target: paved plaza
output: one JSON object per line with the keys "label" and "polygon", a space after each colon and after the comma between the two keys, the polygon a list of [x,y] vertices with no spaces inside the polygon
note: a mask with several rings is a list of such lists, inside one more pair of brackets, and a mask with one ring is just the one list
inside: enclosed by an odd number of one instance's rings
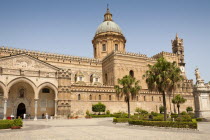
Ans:
{"label": "paved plaza", "polygon": [[199,123],[199,130],[174,129],[164,128],[158,128],[138,126],[130,126],[127,124],[112,124],[112,118],[101,118],[99,119],[80,119],[74,120],[76,119],[70,120],[51,120],[47,121],[45,120],[31,121],[33,120],[28,121],[28,120],[24,121],[24,125],[22,129],[18,130],[0,130],[0,140],[154,140],[163,140],[161,139],[168,140],[206,140],[210,138],[210,122],[205,122]]}

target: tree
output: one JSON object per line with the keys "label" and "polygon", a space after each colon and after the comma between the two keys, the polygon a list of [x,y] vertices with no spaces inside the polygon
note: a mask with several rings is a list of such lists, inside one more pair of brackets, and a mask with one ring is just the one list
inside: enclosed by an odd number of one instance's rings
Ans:
{"label": "tree", "polygon": [[99,114],[100,116],[100,112],[105,112],[106,108],[106,106],[100,102],[98,104],[92,105],[92,111],[95,112],[99,112]]}
{"label": "tree", "polygon": [[[176,62],[173,62],[171,65],[170,75],[171,85],[169,91],[172,93],[171,94],[170,94],[169,95],[170,111],[171,112],[172,112],[171,105],[171,95],[172,94],[173,95],[173,99],[175,96],[174,91],[176,90],[177,86],[178,83],[184,79],[185,78],[181,75],[181,71],[179,67],[178,67]],[[174,113],[176,113],[176,108],[174,103]]]}
{"label": "tree", "polygon": [[177,95],[172,99],[172,103],[177,105],[178,113],[179,115],[180,113],[180,104],[182,104],[186,102],[187,100],[184,98],[179,94]]}
{"label": "tree", "polygon": [[116,93],[118,97],[124,97],[125,102],[127,103],[128,111],[128,118],[130,118],[130,99],[134,99],[139,91],[140,91],[141,87],[139,85],[139,81],[137,80],[133,77],[129,75],[127,75],[122,78],[123,79],[118,79],[118,84],[120,85],[115,85],[115,87]]}
{"label": "tree", "polygon": [[146,82],[149,90],[154,91],[160,92],[161,93],[163,97],[164,115],[164,120],[165,122],[167,117],[166,100],[166,96],[165,98],[166,92],[168,92],[170,89],[172,84],[171,75],[172,68],[172,63],[171,63],[167,61],[162,57],[156,60],[158,61],[153,65],[148,65],[149,69],[149,70],[146,71],[145,75],[142,76],[145,78],[146,78]]}

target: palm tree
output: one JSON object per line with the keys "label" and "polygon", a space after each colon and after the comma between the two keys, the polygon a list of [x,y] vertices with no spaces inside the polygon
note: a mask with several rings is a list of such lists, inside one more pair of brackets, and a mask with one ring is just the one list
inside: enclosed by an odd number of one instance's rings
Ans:
{"label": "palm tree", "polygon": [[[184,79],[185,78],[181,75],[181,71],[179,67],[178,67],[176,62],[173,62],[171,66],[170,78],[172,83],[171,84],[171,88],[168,90],[172,93],[170,94],[169,95],[170,110],[170,112],[172,112],[171,105],[171,94],[172,94],[174,99],[175,96],[174,91],[176,90],[177,86],[178,83]],[[174,103],[174,113],[176,113],[176,108]]]}
{"label": "palm tree", "polygon": [[118,97],[124,97],[124,99],[128,106],[128,118],[130,118],[130,99],[134,99],[139,91],[140,91],[141,87],[139,85],[139,81],[135,81],[137,80],[133,77],[129,75],[127,75],[122,78],[123,79],[118,79],[118,84],[120,85],[115,85],[116,92]]}
{"label": "palm tree", "polygon": [[176,97],[172,99],[172,103],[175,104],[177,104],[178,112],[179,115],[180,113],[180,104],[182,104],[186,102],[188,100],[184,98],[179,94],[175,96]]}
{"label": "palm tree", "polygon": [[166,103],[166,99],[165,95],[167,91],[168,92],[171,86],[172,82],[170,75],[172,63],[171,63],[167,61],[162,57],[156,60],[158,61],[153,65],[148,65],[149,69],[149,70],[146,71],[145,75],[142,76],[145,78],[146,78],[146,82],[149,90],[154,91],[156,91],[162,93],[163,98],[164,114],[164,120],[166,121],[167,114]]}

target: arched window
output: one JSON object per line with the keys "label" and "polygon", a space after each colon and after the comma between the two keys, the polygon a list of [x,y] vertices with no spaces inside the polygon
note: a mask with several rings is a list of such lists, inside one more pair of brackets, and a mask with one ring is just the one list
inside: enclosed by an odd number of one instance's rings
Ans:
{"label": "arched window", "polygon": [[152,101],[154,101],[153,95],[152,97]]}
{"label": "arched window", "polygon": [[161,97],[159,97],[159,101],[161,101]]}
{"label": "arched window", "polygon": [[136,100],[139,101],[139,97],[137,95]]}
{"label": "arched window", "polygon": [[81,100],[81,96],[82,95],[78,94],[78,100]]}
{"label": "arched window", "polygon": [[92,95],[90,95],[89,98],[89,100],[92,100]]}
{"label": "arched window", "polygon": [[134,71],[132,70],[130,70],[129,75],[132,77],[134,77]]}
{"label": "arched window", "polygon": [[146,101],[146,96],[144,96],[144,101]]}
{"label": "arched window", "polygon": [[77,82],[77,75],[76,73],[74,78],[75,82]]}
{"label": "arched window", "polygon": [[112,98],[111,100],[111,95],[109,95],[109,99],[111,102]]}
{"label": "arched window", "polygon": [[91,75],[90,78],[90,83],[94,82],[93,81],[93,75]]}
{"label": "arched window", "polygon": [[118,44],[115,44],[115,51],[118,51]]}
{"label": "arched window", "polygon": [[99,95],[99,100],[101,100],[101,95]]}
{"label": "arched window", "polygon": [[103,44],[102,47],[102,51],[106,51],[106,44]]}

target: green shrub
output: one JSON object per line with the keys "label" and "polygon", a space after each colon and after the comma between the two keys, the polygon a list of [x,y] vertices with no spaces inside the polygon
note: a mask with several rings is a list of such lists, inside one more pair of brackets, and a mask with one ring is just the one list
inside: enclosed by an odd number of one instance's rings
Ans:
{"label": "green shrub", "polygon": [[106,108],[106,106],[100,102],[98,104],[92,105],[92,111],[95,112],[99,112],[100,115],[100,112],[105,112]]}
{"label": "green shrub", "polygon": [[125,123],[129,121],[130,120],[132,119],[128,118],[113,118],[113,122],[118,123]]}
{"label": "green shrub", "polygon": [[196,121],[200,121],[199,122],[204,120],[202,119],[204,118],[196,118]]}
{"label": "green shrub", "polygon": [[158,116],[160,114],[156,112],[154,112],[152,110],[151,115],[154,116]]}
{"label": "green shrub", "polygon": [[86,113],[87,116],[91,115],[90,114],[89,110],[87,110]]}
{"label": "green shrub", "polygon": [[129,120],[129,124],[136,125],[152,126],[164,127],[168,127],[183,128],[188,128],[197,129],[197,122],[180,122],[164,121],[150,121],[134,120]]}
{"label": "green shrub", "polygon": [[176,121],[181,122],[188,122],[192,121],[192,118],[188,115],[182,115],[178,117],[174,120]]}
{"label": "green shrub", "polygon": [[187,115],[187,113],[188,112],[184,111],[179,114],[183,115]]}
{"label": "green shrub", "polygon": [[139,116],[140,114],[144,116],[144,115],[148,114],[148,111],[142,109],[137,107],[135,110],[137,113],[138,111]]}
{"label": "green shrub", "polygon": [[150,121],[163,121],[164,120],[164,116],[162,115],[157,115],[159,116],[154,116],[152,120]]}
{"label": "green shrub", "polygon": [[121,118],[128,118],[128,114],[124,112],[118,112],[113,114],[112,113],[112,117]]}
{"label": "green shrub", "polygon": [[189,113],[187,114],[191,116],[191,118],[195,118],[195,113]]}
{"label": "green shrub", "polygon": [[189,106],[186,108],[187,113],[188,112],[193,111],[193,108]]}
{"label": "green shrub", "polygon": [[106,112],[107,115],[110,115],[110,111],[108,109]]}
{"label": "green shrub", "polygon": [[23,121],[22,123],[22,119],[16,119],[14,120],[13,121],[12,127],[13,126],[21,126],[22,128]]}
{"label": "green shrub", "polygon": [[171,118],[177,118],[178,116],[178,114],[171,114]]}

